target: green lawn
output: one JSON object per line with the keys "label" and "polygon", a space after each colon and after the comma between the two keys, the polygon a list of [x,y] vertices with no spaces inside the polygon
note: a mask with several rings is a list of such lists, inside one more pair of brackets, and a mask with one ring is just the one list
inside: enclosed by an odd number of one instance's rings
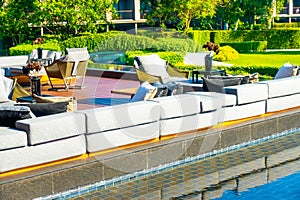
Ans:
{"label": "green lawn", "polygon": [[275,52],[267,52],[255,53],[243,54],[239,54],[239,58],[232,61],[227,62],[233,64],[236,66],[270,66],[279,67],[283,65],[284,63],[289,62],[292,64],[296,65],[300,65],[300,51],[279,51]]}

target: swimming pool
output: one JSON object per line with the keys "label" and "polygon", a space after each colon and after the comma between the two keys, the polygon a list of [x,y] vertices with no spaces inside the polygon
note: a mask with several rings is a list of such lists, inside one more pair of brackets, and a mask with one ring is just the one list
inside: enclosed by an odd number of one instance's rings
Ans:
{"label": "swimming pool", "polygon": [[203,158],[183,164],[174,165],[152,173],[138,176],[127,179],[120,179],[102,184],[98,184],[98,187],[87,187],[73,193],[62,194],[59,198],[72,199],[155,199],[283,199],[299,199],[300,191],[300,181],[299,177],[300,169],[300,131],[290,134],[284,135],[257,143],[250,145],[246,145],[242,148],[228,151],[224,153],[219,153]]}

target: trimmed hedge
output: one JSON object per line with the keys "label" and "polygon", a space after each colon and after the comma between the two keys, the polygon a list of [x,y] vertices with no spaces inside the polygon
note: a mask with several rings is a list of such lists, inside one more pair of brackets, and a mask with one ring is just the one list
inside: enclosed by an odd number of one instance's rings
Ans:
{"label": "trimmed hedge", "polygon": [[50,51],[62,51],[60,46],[58,42],[51,40],[53,41],[49,42],[39,45],[24,44],[18,45],[9,49],[9,55],[13,56],[16,55],[27,55],[31,54],[32,50],[37,49],[39,47],[46,49]]}
{"label": "trimmed hedge", "polygon": [[[210,41],[217,44],[224,43],[234,42],[257,41],[267,41],[267,49],[296,49],[300,48],[300,30],[278,29],[279,30],[273,29],[269,29],[271,30],[240,30],[234,31],[230,30],[230,31],[225,30],[215,31],[210,32]],[[205,32],[203,31],[198,31],[201,32]]]}
{"label": "trimmed hedge", "polygon": [[265,50],[267,46],[267,41],[246,41],[244,42],[236,42],[220,43],[220,46],[230,46],[236,50],[240,53],[258,52]]}
{"label": "trimmed hedge", "polygon": [[146,50],[155,52],[160,51],[167,51],[194,52],[199,49],[199,45],[190,39],[172,38],[159,38],[155,39],[144,36],[125,34],[121,34],[123,35],[118,35],[111,37],[99,44],[95,51],[127,51]]}
{"label": "trimmed hedge", "polygon": [[88,51],[91,52],[95,51],[95,48],[101,43],[107,40],[111,37],[121,34],[125,34],[125,32],[111,31],[109,32],[102,33],[96,34],[90,34],[86,33],[85,35],[78,37],[74,37],[66,40],[61,43],[61,48],[63,49],[70,48],[74,48],[87,47]]}
{"label": "trimmed hedge", "polygon": [[211,31],[198,31],[192,30],[194,31],[189,31],[188,34],[189,38],[193,39],[196,43],[200,45],[201,47],[209,41],[210,41],[210,35]]}

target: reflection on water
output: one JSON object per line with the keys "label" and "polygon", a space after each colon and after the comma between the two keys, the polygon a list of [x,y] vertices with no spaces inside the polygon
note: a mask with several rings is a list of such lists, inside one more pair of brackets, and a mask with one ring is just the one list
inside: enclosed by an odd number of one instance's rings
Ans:
{"label": "reflection on water", "polygon": [[126,58],[124,52],[114,51],[103,51],[101,52],[96,52],[90,53],[90,60],[91,60],[95,63],[112,64],[119,64],[123,65],[126,64]]}
{"label": "reflection on water", "polygon": [[[272,184],[277,179],[288,176],[292,174],[299,176],[300,166],[300,133],[295,133],[283,137],[252,146],[247,147],[211,157],[195,162],[183,165],[144,177],[137,178],[131,181],[101,188],[96,191],[90,192],[79,197],[74,197],[73,199],[135,199],[207,199],[224,198],[226,197],[231,199],[235,197],[241,198],[244,192],[250,193],[254,200],[255,194],[251,188],[262,187],[266,189],[268,185]],[[293,192],[287,189],[288,187],[281,188],[276,185],[270,190],[277,191],[282,195]],[[292,184],[296,184],[296,188],[300,188],[300,180],[291,182],[284,182],[285,186]],[[260,194],[265,194],[273,197],[271,191],[262,191]],[[299,190],[294,196],[298,194],[299,198]]]}

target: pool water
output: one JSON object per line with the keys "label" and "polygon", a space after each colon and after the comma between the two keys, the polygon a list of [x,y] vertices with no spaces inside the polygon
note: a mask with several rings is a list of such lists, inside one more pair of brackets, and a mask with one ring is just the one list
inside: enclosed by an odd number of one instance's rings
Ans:
{"label": "pool water", "polygon": [[76,196],[68,196],[72,199],[174,199],[300,199],[300,131],[273,139],[257,144],[248,146],[235,150],[202,159],[166,169],[156,173],[131,179],[131,180],[108,185],[101,187],[96,190]]}

